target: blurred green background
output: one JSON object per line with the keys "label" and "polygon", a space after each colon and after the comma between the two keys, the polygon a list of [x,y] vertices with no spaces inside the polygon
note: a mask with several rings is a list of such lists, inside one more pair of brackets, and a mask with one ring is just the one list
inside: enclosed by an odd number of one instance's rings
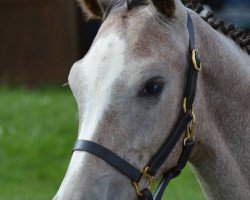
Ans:
{"label": "blurred green background", "polygon": [[31,90],[23,89],[11,89],[4,87],[0,89],[0,182],[0,199],[13,200],[51,199],[57,190],[65,172],[71,155],[71,151],[73,143],[76,138],[77,128],[77,114],[75,102],[68,88],[52,88]]}

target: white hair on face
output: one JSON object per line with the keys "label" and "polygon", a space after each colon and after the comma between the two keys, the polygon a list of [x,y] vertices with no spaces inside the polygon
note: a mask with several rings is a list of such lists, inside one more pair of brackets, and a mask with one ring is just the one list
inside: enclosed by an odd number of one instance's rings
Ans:
{"label": "white hair on face", "polygon": [[[105,37],[99,39],[95,43],[89,52],[84,59],[77,64],[80,69],[79,71],[86,85],[86,94],[88,94],[85,98],[84,102],[85,106],[84,114],[81,120],[81,125],[79,133],[79,139],[91,140],[96,128],[104,113],[111,101],[111,89],[114,82],[120,75],[124,67],[124,57],[125,43],[117,34],[113,33]],[[81,92],[81,88],[77,89]],[[79,84],[78,87],[82,87]]]}

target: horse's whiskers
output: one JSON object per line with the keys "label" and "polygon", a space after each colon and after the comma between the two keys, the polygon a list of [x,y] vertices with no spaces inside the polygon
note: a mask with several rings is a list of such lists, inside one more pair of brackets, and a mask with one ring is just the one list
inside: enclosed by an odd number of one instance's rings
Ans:
{"label": "horse's whiskers", "polygon": [[64,87],[69,86],[69,82],[65,83],[62,85]]}

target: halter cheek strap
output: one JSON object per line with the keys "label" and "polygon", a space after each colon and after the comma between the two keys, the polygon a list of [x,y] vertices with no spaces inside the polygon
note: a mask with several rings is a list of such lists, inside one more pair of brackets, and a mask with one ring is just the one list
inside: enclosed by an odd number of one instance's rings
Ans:
{"label": "halter cheek strap", "polygon": [[[193,106],[196,90],[198,73],[201,68],[200,58],[197,49],[195,49],[195,40],[193,22],[188,12],[187,14],[187,27],[189,34],[189,44],[192,58],[188,67],[184,102],[183,105],[183,110],[181,113],[178,121],[173,132],[169,136],[165,142],[156,154],[151,160],[146,167],[140,170],[136,168],[122,158],[111,151],[100,145],[91,141],[83,140],[77,140],[73,151],[86,151],[104,160],[116,169],[131,179],[135,188],[137,195],[140,200],[161,200],[164,192],[169,182],[174,178],[180,175],[181,171],[185,166],[191,153],[193,147],[195,143],[192,136],[194,131],[195,119]],[[175,146],[180,139],[185,131],[187,135],[183,143],[183,148],[180,156],[177,165],[164,173],[160,182],[154,194],[151,193],[150,188],[153,183],[154,177],[160,168],[164,163]],[[140,190],[139,184],[142,179],[148,179],[148,187]]]}

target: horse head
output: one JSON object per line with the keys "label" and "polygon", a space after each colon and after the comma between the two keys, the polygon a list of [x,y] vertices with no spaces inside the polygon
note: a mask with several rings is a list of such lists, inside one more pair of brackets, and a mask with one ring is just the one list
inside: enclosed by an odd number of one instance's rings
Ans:
{"label": "horse head", "polygon": [[[143,169],[169,137],[175,127],[183,108],[183,101],[186,84],[186,72],[191,60],[190,45],[190,32],[187,27],[187,10],[179,0],[148,0],[144,1],[134,0],[79,0],[87,17],[102,20],[102,24],[96,37],[89,51],[84,58],[73,65],[69,77],[69,83],[78,105],[79,113],[79,123],[78,140],[91,141],[115,153],[120,158],[138,169]],[[205,186],[211,185],[207,191],[216,199],[228,199],[227,193],[222,193],[210,184],[205,183],[215,181],[218,188],[224,188],[222,179],[217,180],[213,170],[207,170],[216,168],[222,172],[230,166],[224,166],[224,162],[219,164],[218,159],[212,162],[218,152],[226,155],[235,142],[227,148],[222,147],[223,135],[215,125],[219,124],[227,130],[230,125],[228,120],[221,122],[218,116],[222,116],[226,112],[219,102],[224,102],[229,104],[224,94],[218,102],[218,91],[211,87],[216,83],[209,82],[226,70],[222,69],[227,65],[237,62],[242,62],[242,66],[247,66],[247,59],[238,59],[243,52],[233,53],[238,50],[229,39],[223,37],[213,30],[200,18],[195,20],[195,24],[201,32],[197,44],[201,44],[201,39],[205,45],[203,55],[207,63],[202,82],[207,92],[201,95],[203,89],[199,85],[199,100],[203,106],[199,108],[199,120],[204,122],[197,131],[197,139],[201,130],[207,130],[199,142],[202,147],[193,162],[201,172],[202,180]],[[99,200],[119,200],[138,199],[131,179],[102,159],[85,151],[74,151],[66,175],[54,200],[70,199]],[[185,136],[182,135],[163,164],[155,174],[156,178],[177,164],[180,157]],[[218,82],[222,83],[219,89],[230,96],[230,91],[226,88],[227,74],[222,81],[216,78]],[[211,115],[211,109],[218,110],[218,115]],[[238,124],[244,124],[246,120],[239,118]],[[203,27],[207,28],[209,33],[204,36]],[[147,183],[141,182],[137,186],[143,188]],[[245,95],[244,90],[237,90],[239,94]],[[195,13],[189,10],[192,17],[196,17]],[[209,133],[209,127],[214,127],[213,132]],[[227,47],[226,50],[220,51],[221,46]],[[239,183],[244,185],[243,178]],[[232,80],[236,79],[231,73]],[[247,188],[244,194],[248,195]],[[235,94],[231,99],[237,98]],[[103,150],[103,155],[108,152]],[[218,42],[209,43],[213,40]],[[232,199],[235,194],[231,193]],[[208,53],[210,57],[205,57]],[[238,102],[245,99],[241,98]]]}

